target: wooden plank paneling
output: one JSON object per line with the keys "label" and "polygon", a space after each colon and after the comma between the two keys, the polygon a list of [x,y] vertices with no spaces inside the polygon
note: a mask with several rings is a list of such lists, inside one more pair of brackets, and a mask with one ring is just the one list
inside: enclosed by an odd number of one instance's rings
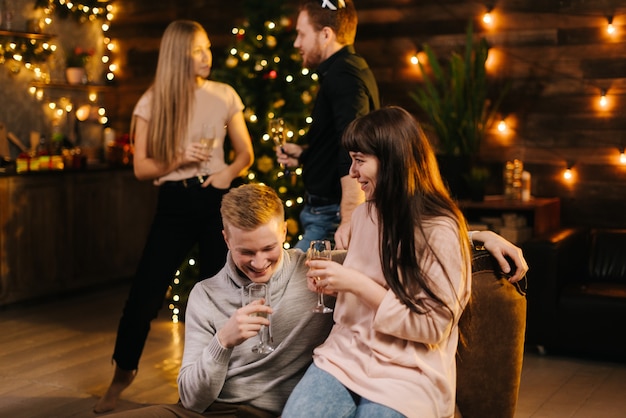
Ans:
{"label": "wooden plank paneling", "polygon": [[0,190],[5,189],[7,199],[1,203],[7,211],[0,225],[0,241],[3,249],[0,253],[0,306],[24,300],[31,300],[130,277],[134,273],[153,215],[156,202],[156,188],[148,182],[139,183],[130,169],[86,172],[51,172],[0,178]]}
{"label": "wooden plank paneling", "polygon": [[[616,150],[626,139],[626,124],[621,114],[626,102],[626,3],[609,0],[504,0],[494,3],[494,24],[488,27],[481,22],[482,13],[486,11],[486,4],[467,0],[360,0],[356,2],[360,15],[355,48],[370,64],[378,81],[383,104],[402,105],[420,117],[420,113],[407,92],[420,87],[421,73],[407,60],[426,42],[442,55],[463,47],[467,22],[472,21],[478,34],[486,37],[491,47],[488,72],[496,89],[510,82],[511,89],[502,106],[502,115],[515,124],[506,136],[491,130],[483,150],[483,159],[497,163],[522,155],[530,167],[556,167],[558,172],[568,159],[581,165],[598,166],[600,161],[616,169],[617,165],[606,150]],[[139,96],[148,85],[153,74],[161,29],[170,19],[188,16],[198,20],[207,28],[213,44],[214,66],[222,64],[230,39],[230,28],[244,17],[238,1],[228,8],[218,7],[216,0],[196,0],[180,5],[174,1],[160,2],[157,8],[148,0],[124,0],[120,5],[124,11],[111,30],[120,46],[124,71],[119,80],[120,99],[117,122],[120,130],[128,130],[132,109]],[[606,222],[605,201],[599,191],[611,192],[613,196],[621,196],[626,185],[619,175],[617,180],[604,170],[598,171],[592,183],[588,181],[578,187],[565,187],[552,171],[541,168],[532,177],[539,184],[556,184],[537,189],[546,197],[564,197],[563,210],[572,216],[583,214],[587,223],[597,210],[599,221]],[[609,91],[610,105],[604,110],[598,109],[597,102],[602,89]],[[610,15],[615,16],[616,35],[609,36],[605,30]],[[287,4],[295,6],[298,0],[288,0]],[[586,194],[588,190],[594,190],[592,199]]]}

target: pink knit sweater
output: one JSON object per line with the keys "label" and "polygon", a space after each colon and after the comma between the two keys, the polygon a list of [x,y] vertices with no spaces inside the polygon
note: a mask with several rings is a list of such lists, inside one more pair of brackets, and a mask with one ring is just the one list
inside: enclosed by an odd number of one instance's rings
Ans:
{"label": "pink knit sweater", "polygon": [[[439,293],[454,310],[453,318],[446,310],[426,301],[433,309],[426,314],[412,313],[390,290],[375,312],[351,293],[339,293],[334,313],[335,324],[328,338],[314,353],[315,365],[337,377],[347,388],[368,399],[394,409],[409,417],[432,418],[450,417],[454,416],[456,380],[455,356],[458,339],[458,319],[470,296],[471,266],[462,259],[457,227],[451,219],[441,217],[429,222],[425,227],[428,242],[440,259],[441,263],[428,251],[423,242],[416,242],[421,266],[441,288]],[[359,270],[375,281],[387,287],[383,276],[380,262],[376,214],[374,209],[368,214],[366,203],[355,209],[352,219],[350,243],[344,266]],[[420,292],[416,297],[430,299],[426,294]],[[446,272],[454,287],[449,286]]]}

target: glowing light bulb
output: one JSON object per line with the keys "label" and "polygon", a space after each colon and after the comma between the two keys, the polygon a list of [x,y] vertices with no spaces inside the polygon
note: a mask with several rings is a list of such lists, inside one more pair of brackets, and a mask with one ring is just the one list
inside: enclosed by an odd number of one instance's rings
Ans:
{"label": "glowing light bulb", "polygon": [[601,107],[605,107],[607,104],[606,92],[603,91],[600,100],[600,105]]}
{"label": "glowing light bulb", "polygon": [[499,132],[505,132],[507,129],[506,121],[502,120],[498,123],[498,127],[497,128]]}
{"label": "glowing light bulb", "polygon": [[623,150],[620,154],[619,160],[620,164],[625,165],[626,165],[626,154]]}
{"label": "glowing light bulb", "polygon": [[483,16],[482,20],[483,20],[484,23],[489,25],[493,23],[493,17],[490,12],[486,12]]}
{"label": "glowing light bulb", "polygon": [[568,167],[564,172],[563,174],[563,178],[566,180],[571,180],[573,176],[571,168]]}
{"label": "glowing light bulb", "polygon": [[610,36],[611,35],[615,33],[615,28],[613,24],[613,16],[609,16],[608,19],[607,32]]}
{"label": "glowing light bulb", "polygon": [[410,59],[411,64],[415,65],[419,64],[419,59],[417,55],[418,54],[414,54]]}

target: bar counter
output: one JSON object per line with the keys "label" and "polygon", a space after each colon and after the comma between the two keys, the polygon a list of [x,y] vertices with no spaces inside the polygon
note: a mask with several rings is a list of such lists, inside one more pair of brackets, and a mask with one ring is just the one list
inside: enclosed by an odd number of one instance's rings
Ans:
{"label": "bar counter", "polygon": [[100,165],[74,171],[43,171],[18,174],[0,173],[0,306],[22,301],[44,298],[124,279],[133,274],[148,231],[156,203],[157,189],[150,181],[137,181],[131,167],[112,167]]}

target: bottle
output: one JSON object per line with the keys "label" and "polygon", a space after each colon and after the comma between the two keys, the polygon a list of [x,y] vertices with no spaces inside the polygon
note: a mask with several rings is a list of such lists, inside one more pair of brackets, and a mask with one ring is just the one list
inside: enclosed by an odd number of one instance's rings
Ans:
{"label": "bottle", "polygon": [[49,166],[50,158],[48,146],[45,136],[41,135],[40,138],[39,143],[37,147],[36,152],[31,161],[30,170],[35,171],[48,170]]}
{"label": "bottle", "polygon": [[3,0],[3,4],[2,8],[4,13],[3,20],[3,26],[5,30],[10,31],[12,30],[13,18],[13,12],[11,4],[7,4],[6,0]]}
{"label": "bottle", "polygon": [[52,133],[49,150],[52,155],[62,155],[62,149],[64,141],[64,136],[60,129],[59,125],[54,125],[52,129]]}
{"label": "bottle", "polygon": [[36,150],[36,155],[48,155],[49,153],[48,147],[46,139],[44,135],[40,135],[39,143]]}
{"label": "bottle", "polygon": [[531,176],[530,172],[526,171],[522,171],[522,181],[521,200],[524,201],[529,201],[531,198]]}
{"label": "bottle", "polygon": [[507,161],[504,168],[503,172],[504,184],[504,194],[507,199],[512,199],[514,194],[513,185],[513,176],[514,166],[512,161]]}
{"label": "bottle", "polygon": [[523,162],[518,159],[514,159],[513,164],[513,181],[512,185],[513,189],[513,194],[512,198],[515,200],[521,200],[522,194],[522,180],[523,166]]}

